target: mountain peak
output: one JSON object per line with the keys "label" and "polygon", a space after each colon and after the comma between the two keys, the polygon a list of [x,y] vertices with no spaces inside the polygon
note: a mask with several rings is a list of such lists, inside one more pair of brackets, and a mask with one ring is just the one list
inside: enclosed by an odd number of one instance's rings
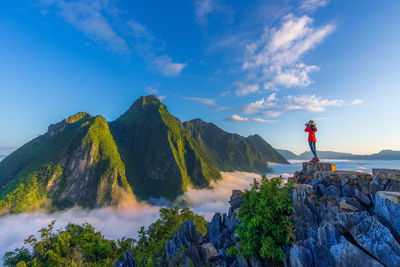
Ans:
{"label": "mountain peak", "polygon": [[142,96],[137,100],[134,103],[134,105],[138,105],[143,106],[150,104],[154,104],[158,105],[162,103],[161,102],[156,96],[152,95],[147,95],[149,96]]}

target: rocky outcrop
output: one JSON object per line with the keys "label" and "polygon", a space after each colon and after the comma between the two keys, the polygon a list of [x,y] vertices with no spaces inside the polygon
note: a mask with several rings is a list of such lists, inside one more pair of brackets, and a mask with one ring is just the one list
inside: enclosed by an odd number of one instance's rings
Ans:
{"label": "rocky outcrop", "polygon": [[400,192],[379,191],[389,188],[398,191],[398,181],[400,171],[375,169],[372,175],[366,173],[337,171],[333,164],[321,163],[304,163],[302,171],[295,173],[295,179],[298,183],[291,194],[295,210],[294,224],[296,233],[296,242],[288,251],[288,259],[285,265],[292,266],[400,266],[399,224],[396,218],[396,212],[400,215]]}
{"label": "rocky outcrop", "polygon": [[[284,262],[285,266],[301,267],[312,266],[341,266],[345,267],[362,266],[400,266],[400,224],[398,218],[400,214],[400,191],[373,191],[377,189],[396,188],[399,171],[395,170],[374,171],[373,175],[366,173],[337,171],[335,164],[321,163],[304,163],[302,170],[295,173],[294,179],[298,182],[292,190],[292,202],[295,209],[294,224],[296,240],[292,246],[285,248],[286,258]],[[203,238],[196,232],[192,221],[185,222],[172,239],[168,241],[165,251],[166,257],[163,263],[156,266],[269,266],[266,262],[259,259],[240,260],[239,258],[227,255],[227,249],[238,244],[234,232],[239,222],[236,217],[239,207],[244,201],[239,190],[234,190],[229,202],[231,206],[227,214],[216,213],[208,225],[206,236]],[[119,266],[134,266],[121,262]]]}

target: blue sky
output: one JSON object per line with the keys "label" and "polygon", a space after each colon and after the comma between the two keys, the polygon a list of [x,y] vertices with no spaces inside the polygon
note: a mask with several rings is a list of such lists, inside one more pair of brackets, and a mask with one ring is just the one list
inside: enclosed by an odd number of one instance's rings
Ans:
{"label": "blue sky", "polygon": [[3,2],[0,11],[0,95],[0,154],[5,154],[47,130],[47,126],[79,111],[102,115],[111,121],[121,114],[141,95],[154,94],[161,98],[172,113],[183,121],[198,118],[212,122],[227,131],[247,135],[258,133],[275,147],[289,149],[298,153],[308,149],[303,124],[311,118],[318,123],[317,149],[368,154],[384,149],[400,149],[400,89],[400,32],[400,1],[371,1],[306,0],[298,1],[229,1],[225,0],[135,1],[92,0],[88,1],[48,0],[30,1],[15,0]]}

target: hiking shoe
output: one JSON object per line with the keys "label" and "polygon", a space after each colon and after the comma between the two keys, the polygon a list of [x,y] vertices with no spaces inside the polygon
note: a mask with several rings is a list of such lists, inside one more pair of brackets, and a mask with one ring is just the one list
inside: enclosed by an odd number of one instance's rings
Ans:
{"label": "hiking shoe", "polygon": [[317,155],[316,157],[314,157],[313,161],[314,159],[314,163],[320,162],[319,158],[318,157]]}

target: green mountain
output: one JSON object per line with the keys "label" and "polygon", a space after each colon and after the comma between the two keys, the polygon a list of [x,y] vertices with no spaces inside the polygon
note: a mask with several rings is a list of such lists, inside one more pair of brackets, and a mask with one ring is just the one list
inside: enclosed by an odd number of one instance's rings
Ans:
{"label": "green mountain", "polygon": [[185,122],[184,125],[186,130],[189,134],[199,145],[216,163],[219,169],[223,171],[240,171],[265,172],[269,171],[268,166],[268,161],[277,162],[274,160],[279,160],[280,163],[287,163],[287,161],[283,158],[271,147],[273,152],[275,153],[271,154],[270,147],[261,137],[258,138],[254,136],[246,138],[236,134],[227,133],[212,123],[203,122],[200,118]]}
{"label": "green mountain", "polygon": [[254,135],[248,136],[246,139],[254,145],[264,156],[268,161],[269,162],[285,164],[289,164],[289,162],[276,150],[260,136],[256,134]]}
{"label": "green mountain", "polygon": [[206,153],[190,136],[186,131],[181,121],[169,113],[166,106],[159,101],[155,96],[149,96],[138,99],[122,116],[109,124],[126,168],[127,179],[133,188],[135,195],[142,199],[147,199],[151,197],[165,197],[172,200],[191,187],[200,188],[209,186],[210,182],[221,178],[217,167]]}
{"label": "green mountain", "polygon": [[69,207],[75,205],[91,208],[116,204],[125,194],[133,196],[131,188],[126,179],[124,166],[106,121],[102,116],[94,117],[86,113],[80,112],[56,124],[50,125],[46,134],[39,136],[18,149],[0,162],[0,213],[11,212],[21,212],[49,205],[60,208]]}
{"label": "green mountain", "polygon": [[236,134],[227,133],[211,123],[207,123],[198,119],[183,123],[168,112],[167,107],[154,96],[140,97],[123,115],[116,120],[109,123],[101,116],[94,117],[84,112],[78,113],[56,124],[50,125],[47,132],[24,145],[0,161],[0,215],[4,213],[14,213],[46,207],[63,209],[74,205],[91,208],[114,205],[124,197],[146,199],[163,197],[172,200],[191,188],[208,188],[212,182],[221,178],[219,170],[228,171],[268,172],[268,162],[288,163],[285,159],[257,134],[246,138]]}

